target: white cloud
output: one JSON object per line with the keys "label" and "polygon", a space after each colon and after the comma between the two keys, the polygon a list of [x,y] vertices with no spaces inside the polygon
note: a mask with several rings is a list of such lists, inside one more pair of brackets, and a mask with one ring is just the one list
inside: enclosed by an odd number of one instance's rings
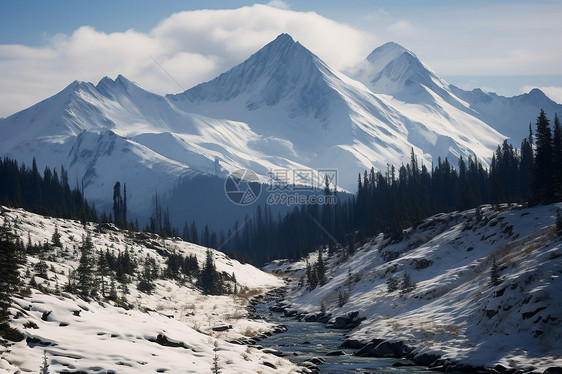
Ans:
{"label": "white cloud", "polygon": [[[423,6],[413,9],[399,5],[350,11],[346,17],[351,26],[311,12],[299,12],[288,9],[288,4],[281,0],[274,0],[266,5],[253,5],[236,9],[187,11],[173,14],[147,32],[129,31],[106,33],[85,25],[69,35],[57,35],[45,38],[45,44],[37,47],[18,45],[0,45],[0,96],[0,116],[9,115],[58,92],[73,80],[96,82],[104,76],[116,77],[120,73],[151,91],[163,94],[180,92],[181,88],[152,60],[152,56],[186,89],[214,77],[241,62],[283,32],[288,33],[336,69],[345,70],[365,58],[373,48],[393,39],[414,52],[439,75],[503,75],[560,75],[562,49],[558,47],[562,30],[562,3],[497,5],[493,3],[435,8]],[[557,82],[541,84],[553,99],[561,101]],[[503,94],[516,94],[519,87],[528,82],[522,82]],[[492,91],[500,92],[497,87],[491,87]]]}
{"label": "white cloud", "polygon": [[19,45],[0,45],[0,69],[3,73],[3,78],[0,82],[0,116],[9,115],[56,93],[74,80],[90,81],[95,83],[104,76],[116,77],[120,73],[151,91],[163,94],[180,92],[178,85],[154,62],[153,58],[186,89],[214,77],[241,62],[283,32],[288,33],[335,68],[342,69],[350,66],[363,59],[376,44],[374,38],[365,33],[312,12],[299,12],[278,8],[285,3],[275,1],[275,6],[257,5],[231,10],[207,10],[187,11],[173,14],[146,33],[130,30],[123,32],[105,33],[88,26],[81,27],[69,35],[57,35],[49,39],[45,45],[38,47],[31,47]]}
{"label": "white cloud", "polygon": [[552,86],[547,86],[535,87],[529,86],[525,86],[521,88],[521,93],[527,93],[534,88],[537,88],[544,92],[549,98],[556,102],[560,104],[562,104],[562,87]]}

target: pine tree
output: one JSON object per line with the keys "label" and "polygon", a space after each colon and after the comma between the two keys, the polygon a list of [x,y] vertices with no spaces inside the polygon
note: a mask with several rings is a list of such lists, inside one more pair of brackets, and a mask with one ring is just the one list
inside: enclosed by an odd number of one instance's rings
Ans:
{"label": "pine tree", "polygon": [[219,364],[219,358],[217,353],[218,349],[218,343],[216,340],[214,344],[214,350],[213,348],[214,354],[212,372],[214,374],[220,374],[221,372]]}
{"label": "pine tree", "polygon": [[206,254],[206,260],[204,265],[201,271],[199,281],[199,285],[202,290],[204,294],[211,295],[218,295],[224,292],[223,291],[219,276],[218,272],[217,274],[212,252],[209,248]]}
{"label": "pine tree", "polygon": [[557,210],[556,225],[557,236],[562,236],[562,215],[560,209]]}
{"label": "pine tree", "polygon": [[106,278],[109,276],[110,272],[109,264],[106,255],[101,251],[98,252],[97,270],[97,274],[99,278],[100,292],[101,290],[101,297],[103,298],[107,297],[106,288],[107,283]]}
{"label": "pine tree", "polygon": [[316,288],[318,283],[317,274],[315,270],[315,266],[312,266],[307,259],[306,268],[307,290],[312,290]]}
{"label": "pine tree", "polygon": [[321,286],[325,285],[327,281],[326,274],[326,269],[322,254],[322,249],[318,249],[318,260],[316,264],[316,269],[318,284]]}
{"label": "pine tree", "polygon": [[529,137],[522,140],[521,147],[521,157],[519,165],[520,190],[521,196],[524,201],[529,201],[530,197],[530,189],[532,181],[533,165],[534,161],[532,145],[532,133],[530,127],[530,133]]}
{"label": "pine tree", "polygon": [[553,158],[552,135],[549,121],[544,111],[541,109],[540,114],[537,119],[536,126],[536,151],[534,164],[533,185],[533,195],[534,203],[545,204],[552,202],[554,197],[553,182]]}
{"label": "pine tree", "polygon": [[557,201],[562,201],[562,128],[557,114],[556,113],[554,119],[553,142],[553,170],[554,196]]}
{"label": "pine tree", "polygon": [[8,310],[11,304],[12,295],[16,293],[19,289],[20,283],[19,270],[19,266],[17,258],[17,249],[15,243],[16,236],[13,234],[6,218],[2,227],[0,227],[0,336],[7,337],[13,330],[8,326],[10,314]]}
{"label": "pine tree", "polygon": [[490,286],[496,286],[500,284],[501,284],[501,279],[499,273],[499,269],[495,259],[494,257],[490,272]]}
{"label": "pine tree", "polygon": [[43,363],[40,369],[40,374],[49,374],[49,366],[47,358],[46,351],[44,351],[43,359]]}
{"label": "pine tree", "polygon": [[95,285],[93,252],[94,246],[89,231],[85,237],[84,237],[80,248],[81,256],[79,260],[79,265],[76,271],[77,273],[78,281],[77,288],[80,296],[88,300],[90,296],[94,296],[96,293]]}
{"label": "pine tree", "polygon": [[113,193],[113,214],[114,222],[117,227],[122,227],[123,209],[123,200],[121,196],[121,190],[120,183],[121,182],[117,181],[114,186]]}
{"label": "pine tree", "polygon": [[109,300],[115,301],[119,298],[118,297],[116,286],[114,279],[111,279],[110,285],[110,289],[108,297]]}
{"label": "pine tree", "polygon": [[62,248],[61,237],[61,236],[58,230],[58,225],[55,225],[55,229],[52,235],[51,242],[52,245],[56,247]]}
{"label": "pine tree", "polygon": [[231,277],[234,284],[233,290],[233,294],[236,295],[238,294],[238,286],[236,276],[234,272],[233,272]]}
{"label": "pine tree", "polygon": [[408,273],[404,273],[404,274],[401,285],[401,294],[405,294],[410,292],[414,290],[416,288],[416,284],[412,281],[410,276]]}
{"label": "pine tree", "polygon": [[122,214],[123,217],[122,218],[123,228],[127,228],[128,221],[127,220],[127,192],[126,185],[124,182],[124,193],[123,197]]}
{"label": "pine tree", "polygon": [[388,278],[386,282],[387,284],[387,292],[390,293],[395,291],[398,290],[400,283],[401,282],[397,279],[390,277],[392,278]]}

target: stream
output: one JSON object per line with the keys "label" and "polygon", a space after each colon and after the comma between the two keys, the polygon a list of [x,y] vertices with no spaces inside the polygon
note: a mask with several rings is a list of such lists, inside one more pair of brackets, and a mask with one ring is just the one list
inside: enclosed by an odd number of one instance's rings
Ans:
{"label": "stream", "polygon": [[[326,360],[324,364],[318,365],[320,372],[329,374],[352,373],[429,373],[425,367],[393,367],[393,363],[408,361],[391,358],[358,357],[353,355],[354,350],[338,348],[345,339],[346,330],[327,329],[324,324],[313,322],[301,322],[293,318],[285,318],[282,313],[270,312],[269,308],[273,303],[256,304],[256,313],[273,323],[287,326],[288,330],[283,333],[273,335],[260,341],[259,344],[265,348],[271,348],[286,353],[286,358],[296,363],[300,363],[316,358]],[[347,354],[341,356],[327,356],[328,352],[343,351]]]}

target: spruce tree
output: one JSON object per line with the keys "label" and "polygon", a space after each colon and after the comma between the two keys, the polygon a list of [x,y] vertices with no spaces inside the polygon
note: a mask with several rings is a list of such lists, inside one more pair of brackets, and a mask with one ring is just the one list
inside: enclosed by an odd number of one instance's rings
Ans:
{"label": "spruce tree", "polygon": [[199,285],[204,294],[211,295],[218,295],[222,293],[222,286],[220,282],[219,275],[216,270],[212,252],[209,248],[206,253],[206,260],[204,265],[201,271],[199,281]]}
{"label": "spruce tree", "polygon": [[58,230],[58,225],[55,225],[55,229],[52,235],[51,242],[52,245],[59,248],[62,248],[61,237],[61,236]]}
{"label": "spruce tree", "polygon": [[49,366],[46,354],[46,350],[45,352],[44,350],[43,361],[42,365],[40,369],[40,374],[49,374]]}
{"label": "spruce tree", "polygon": [[537,119],[536,126],[536,150],[534,166],[533,181],[533,195],[534,203],[543,204],[547,204],[553,201],[554,196],[553,183],[553,156],[552,135],[550,127],[550,122],[546,116],[545,112],[541,109],[540,113]]}
{"label": "spruce tree", "polygon": [[557,114],[556,113],[554,119],[553,142],[553,168],[554,196],[556,201],[562,201],[562,130],[560,122]]}
{"label": "spruce tree", "polygon": [[17,256],[17,248],[15,242],[16,237],[12,232],[7,220],[5,219],[2,227],[0,227],[0,336],[5,337],[13,330],[8,326],[10,314],[8,310],[11,304],[12,297],[19,289],[20,284],[19,267]]}
{"label": "spruce tree", "polygon": [[412,280],[409,274],[408,273],[404,273],[401,286],[401,293],[404,294],[408,293],[412,291],[416,288],[416,285]]}
{"label": "spruce tree", "polygon": [[121,189],[119,180],[114,184],[113,193],[113,214],[114,222],[117,227],[122,227],[123,209],[123,200],[121,196]]}
{"label": "spruce tree", "polygon": [[127,218],[127,193],[126,184],[124,184],[123,204],[122,207],[122,216],[123,228],[127,228],[128,223]]}
{"label": "spruce tree", "polygon": [[534,161],[532,145],[532,132],[529,137],[522,140],[521,147],[521,156],[519,166],[520,191],[522,199],[525,201],[529,201],[530,197],[530,187],[532,182],[533,164]]}
{"label": "spruce tree", "polygon": [[221,372],[219,364],[219,358],[217,353],[218,349],[218,343],[216,340],[214,344],[214,350],[213,348],[214,354],[212,372],[214,374],[221,374]]}
{"label": "spruce tree", "polygon": [[323,259],[322,253],[322,249],[318,249],[318,260],[316,264],[316,270],[318,283],[321,287],[327,283],[326,270],[325,263]]}
{"label": "spruce tree", "polygon": [[306,266],[306,272],[307,288],[308,290],[312,290],[316,288],[318,283],[317,274],[315,270],[315,266],[312,266],[307,259]]}
{"label": "spruce tree", "polygon": [[100,251],[98,253],[97,270],[97,274],[99,278],[99,282],[101,294],[102,299],[103,298],[107,297],[106,286],[107,282],[107,278],[110,273],[109,263],[106,256],[104,252]]}
{"label": "spruce tree", "polygon": [[496,286],[500,284],[501,284],[501,279],[499,273],[499,269],[495,259],[494,257],[490,272],[490,286]]}
{"label": "spruce tree", "polygon": [[94,261],[93,255],[94,247],[89,231],[83,239],[80,249],[81,256],[79,260],[79,265],[77,269],[78,284],[76,285],[79,295],[85,299],[89,299],[90,296],[94,296],[96,292],[95,286]]}

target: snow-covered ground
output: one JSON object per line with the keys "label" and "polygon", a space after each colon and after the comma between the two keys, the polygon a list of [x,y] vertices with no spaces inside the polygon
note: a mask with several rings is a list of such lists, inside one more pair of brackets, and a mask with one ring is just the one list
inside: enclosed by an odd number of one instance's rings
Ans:
{"label": "snow-covered ground", "polygon": [[[400,341],[415,349],[415,354],[435,354],[450,362],[490,367],[500,364],[506,367],[533,369],[541,372],[552,366],[562,367],[562,238],[556,235],[555,217],[562,204],[530,208],[483,206],[480,220],[474,210],[437,215],[406,231],[402,239],[392,241],[380,235],[361,247],[347,261],[335,255],[328,260],[329,282],[311,292],[299,287],[286,298],[291,307],[301,311],[319,313],[322,302],[334,318],[355,311],[367,319],[351,332],[351,338],[367,343],[373,339]],[[304,276],[305,260],[295,263],[276,261],[265,268],[271,271],[288,272],[299,278]],[[406,272],[418,286],[413,291],[403,294],[399,291],[387,292],[387,278],[401,280]],[[490,285],[493,258],[497,261],[501,283],[495,286]],[[349,301],[342,307],[337,306],[340,292],[349,292]],[[316,261],[317,253],[307,259],[312,263]]]}
{"label": "snow-covered ground", "polygon": [[[135,278],[128,286],[130,293],[125,296],[132,309],[123,309],[112,302],[84,301],[76,296],[60,291],[67,282],[69,271],[77,268],[82,237],[87,231],[91,234],[96,250],[128,251],[135,260],[139,261],[149,256],[156,260],[161,269],[165,268],[164,258],[157,251],[175,251],[179,254],[194,254],[201,265],[205,259],[206,248],[178,240],[153,237],[141,240],[133,234],[115,230],[101,230],[92,223],[85,227],[77,221],[48,218],[21,210],[1,207],[0,226],[7,219],[25,244],[29,238],[35,244],[50,241],[56,225],[61,235],[62,247],[45,254],[45,260],[49,268],[48,279],[34,277],[38,287],[32,288],[30,297],[15,297],[11,310],[13,326],[24,332],[26,339],[9,347],[0,360],[0,373],[39,372],[44,351],[49,361],[51,372],[150,373],[158,372],[179,373],[198,373],[211,372],[215,350],[222,373],[259,373],[296,372],[296,366],[288,361],[247,346],[227,342],[245,337],[254,337],[275,327],[261,320],[248,319],[247,305],[250,297],[285,284],[277,277],[266,273],[250,265],[240,263],[217,251],[213,251],[217,271],[235,274],[239,291],[237,296],[205,296],[189,282],[183,284],[170,280],[157,280],[155,290],[149,295],[137,291]],[[21,274],[41,260],[37,257],[29,255]],[[233,325],[230,330],[214,332],[213,327]],[[277,369],[265,366],[264,361],[273,364]]]}

